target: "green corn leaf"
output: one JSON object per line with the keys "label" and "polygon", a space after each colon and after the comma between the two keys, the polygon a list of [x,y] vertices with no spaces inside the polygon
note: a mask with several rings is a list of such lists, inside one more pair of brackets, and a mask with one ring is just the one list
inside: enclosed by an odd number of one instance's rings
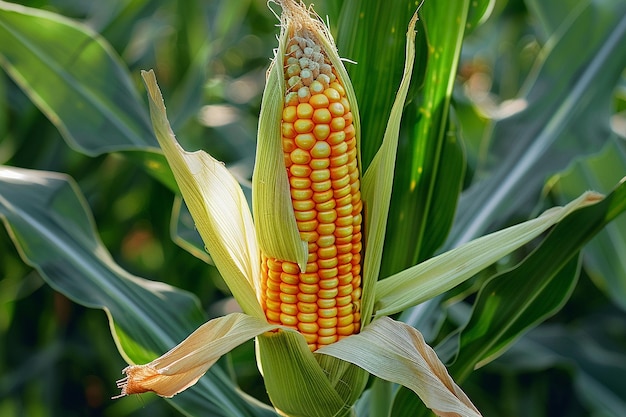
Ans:
{"label": "green corn leaf", "polygon": [[602,200],[590,206],[581,208],[563,219],[535,250],[516,267],[491,279],[480,291],[469,321],[460,335],[459,354],[455,362],[451,367],[451,373],[460,379],[465,378],[474,367],[482,365],[493,359],[527,330],[558,310],[569,294],[578,274],[578,266],[574,258],[589,239],[626,210],[626,181],[623,180],[615,189]]}
{"label": "green corn leaf", "polygon": [[[205,320],[195,296],[162,283],[145,280],[131,275],[115,263],[96,235],[92,218],[83,197],[75,183],[66,176],[54,173],[2,167],[0,171],[0,215],[24,261],[35,268],[50,285],[74,301],[88,307],[104,309],[110,321],[112,332],[121,353],[128,362],[147,362],[169,349],[189,334]],[[245,396],[235,388],[219,366],[215,366],[190,391],[171,400],[172,404],[189,415],[248,416],[275,415],[268,408]]]}
{"label": "green corn leaf", "polygon": [[[599,289],[617,305],[626,311],[626,261],[623,255],[626,251],[626,217],[622,216],[610,223],[587,244],[583,250],[585,270]],[[578,161],[566,170],[552,178],[548,185],[551,194],[559,203],[584,189],[592,189],[607,193],[626,171],[626,146],[623,140],[615,138],[606,145],[600,153]]]}
{"label": "green corn leaf", "polygon": [[534,69],[517,99],[511,101],[501,112],[493,127],[490,161],[499,161],[497,166],[488,165],[480,169],[490,173],[487,178],[471,186],[461,198],[448,246],[453,247],[470,240],[499,225],[517,209],[535,202],[547,176],[565,167],[575,157],[598,150],[611,136],[609,126],[611,99],[615,87],[626,65],[626,55],[622,52],[626,39],[626,3],[620,0],[605,0],[597,2],[586,2],[572,11],[560,6],[563,15],[558,29],[548,40]]}
{"label": "green corn leaf", "polygon": [[453,219],[456,202],[462,183],[465,165],[459,137],[450,118],[450,103],[470,2],[470,0],[450,3],[426,1],[419,13],[425,27],[422,36],[426,38],[429,46],[423,86],[411,106],[406,109],[403,122],[406,127],[400,146],[388,223],[381,277],[385,277],[409,267],[431,255],[444,241]]}
{"label": "green corn leaf", "polygon": [[56,127],[69,145],[81,152],[91,156],[117,151],[134,151],[124,154],[171,189],[176,191],[176,185],[151,131],[149,118],[126,67],[119,57],[101,37],[85,26],[56,14],[0,1],[0,65],[32,101]]}
{"label": "green corn leaf", "polygon": [[586,193],[564,207],[555,207],[545,212],[537,218],[493,233],[474,240],[464,245],[444,253],[394,275],[377,283],[375,316],[389,315],[397,313],[436,296],[463,282],[511,252],[532,240],[557,223],[567,218],[571,213],[588,205],[597,203],[603,197],[594,193]]}
{"label": "green corn leaf", "polygon": [[383,142],[364,175],[362,181],[362,197],[366,206],[365,227],[367,231],[363,267],[363,295],[362,316],[364,325],[369,322],[374,302],[374,286],[379,275],[381,261],[393,182],[398,140],[402,111],[408,92],[415,55],[415,27],[417,16],[417,12],[410,21],[406,37],[405,66],[402,81],[398,90],[385,132]]}

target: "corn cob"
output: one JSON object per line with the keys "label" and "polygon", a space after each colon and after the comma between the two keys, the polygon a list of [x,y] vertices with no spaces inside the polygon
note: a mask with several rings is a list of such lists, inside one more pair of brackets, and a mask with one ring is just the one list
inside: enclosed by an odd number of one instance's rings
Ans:
{"label": "corn cob", "polygon": [[362,207],[355,131],[350,104],[339,76],[313,33],[304,27],[290,34],[283,60],[285,85],[284,109],[282,115],[282,145],[294,212],[301,239],[308,243],[308,262],[304,271],[295,263],[262,256],[262,270],[261,301],[269,322],[294,328],[303,334],[312,351],[359,331],[360,324],[361,268],[361,239]]}

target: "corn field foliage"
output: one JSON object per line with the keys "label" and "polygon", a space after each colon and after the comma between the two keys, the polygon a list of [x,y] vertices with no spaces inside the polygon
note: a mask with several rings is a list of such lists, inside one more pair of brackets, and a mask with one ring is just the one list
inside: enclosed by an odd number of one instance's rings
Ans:
{"label": "corn field foliage", "polygon": [[[163,92],[173,130],[187,150],[203,149],[226,164],[249,195],[261,96],[279,22],[263,0],[116,1],[40,0],[0,3],[0,217],[5,228],[0,228],[0,416],[273,416],[254,357],[254,344],[249,341],[222,358],[194,387],[166,401],[152,394],[112,400],[126,358],[144,364],[169,349],[207,320],[238,309],[200,240],[152,131],[140,70],[154,69]],[[484,416],[626,416],[626,216],[626,26],[626,3],[622,0],[461,0],[450,2],[423,0],[417,26],[415,67],[403,115],[390,212],[387,222],[381,279],[491,232],[532,218],[550,207],[564,205],[591,189],[607,196],[597,204],[575,211],[546,233],[452,289],[393,316],[419,330]],[[327,20],[356,91],[362,127],[362,163],[367,166],[378,149],[402,74],[407,23],[417,8],[416,1],[318,0],[315,10]],[[357,416],[431,416],[414,392],[372,377],[354,409]]]}

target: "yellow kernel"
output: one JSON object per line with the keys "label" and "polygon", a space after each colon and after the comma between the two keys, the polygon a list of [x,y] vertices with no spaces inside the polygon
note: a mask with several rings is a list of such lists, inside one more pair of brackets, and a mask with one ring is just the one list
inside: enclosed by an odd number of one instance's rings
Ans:
{"label": "yellow kernel", "polygon": [[[296,145],[301,148],[305,150],[309,150],[313,148],[317,141],[315,137],[310,133],[301,133],[296,136],[295,141]],[[293,157],[292,156],[292,160],[295,164],[299,162],[293,161]],[[300,121],[302,120],[298,120],[298,122]]]}
{"label": "yellow kernel", "polygon": [[319,170],[313,170],[310,174],[309,178],[314,182],[318,182],[330,179],[331,173],[329,169],[321,169]]}
{"label": "yellow kernel", "polygon": [[292,284],[296,285],[300,282],[299,281],[298,273],[294,274],[293,273],[281,272],[280,277],[281,282],[283,282],[287,284]]}
{"label": "yellow kernel", "polygon": [[269,322],[273,324],[276,324],[281,323],[280,320],[280,313],[279,313],[276,311],[270,310],[266,310],[266,316]]}
{"label": "yellow kernel", "polygon": [[310,251],[307,258],[307,263],[317,262],[317,254],[314,252],[312,252]]}
{"label": "yellow kernel", "polygon": [[325,180],[327,181],[313,182],[311,185],[312,190],[315,192],[323,192],[331,189],[332,187],[332,182],[329,180]]}
{"label": "yellow kernel", "polygon": [[350,110],[350,105],[348,100],[347,97],[342,97],[340,101],[340,102],[343,106],[345,110],[345,112],[349,112]]}
{"label": "yellow kernel", "polygon": [[[345,133],[342,131],[336,131],[338,132],[333,132],[328,136],[327,140],[330,145],[333,145],[338,146],[342,144],[344,144],[345,146]],[[346,150],[347,150],[347,146],[346,145]]]}
{"label": "yellow kernel", "polygon": [[[336,117],[340,117],[344,115],[345,113],[345,109],[343,105],[339,102],[334,102],[330,104],[328,108],[331,114]],[[298,117],[303,117],[299,115],[300,112],[298,111]],[[303,104],[301,104],[297,106],[299,110],[299,107]]]}
{"label": "yellow kernel", "polygon": [[296,148],[290,154],[290,158],[293,163],[298,164],[308,164],[311,159],[311,155],[309,153],[302,149]]}
{"label": "yellow kernel", "polygon": [[[338,287],[339,283],[339,280],[337,276],[337,268],[333,268],[332,271],[334,271],[334,276],[329,278],[320,280],[319,285],[321,289],[332,289]],[[346,294],[341,294],[344,295],[348,295]]]}
{"label": "yellow kernel", "polygon": [[[328,97],[327,97],[323,94],[314,94],[311,98],[309,102],[314,109],[317,109],[324,108],[328,107],[329,103]],[[314,83],[316,82],[314,82],[309,86],[309,90],[313,93],[315,92],[315,88]]]}
{"label": "yellow kernel", "polygon": [[292,202],[294,200],[308,200],[312,198],[314,194],[312,190],[308,189],[290,189],[290,193],[292,198]]}
{"label": "yellow kernel", "polygon": [[291,305],[295,304],[297,301],[297,296],[293,294],[287,294],[281,293],[279,297],[279,298],[281,302],[286,304]]}
{"label": "yellow kernel", "polygon": [[320,222],[321,223],[334,223],[337,218],[337,212],[334,210],[331,210],[327,211],[321,211],[317,213],[317,218]]}
{"label": "yellow kernel", "polygon": [[341,308],[342,307],[348,305],[350,305],[352,309],[352,295],[346,295],[348,296],[338,297],[336,298],[336,302],[337,306]]}
{"label": "yellow kernel", "polygon": [[351,295],[353,300],[354,301],[359,300],[361,297],[361,291],[362,291],[360,287],[358,287],[353,290]]}
{"label": "yellow kernel", "polygon": [[296,305],[295,304],[291,304],[281,303],[280,307],[281,311],[282,312],[291,316],[294,316],[298,314],[298,310]]}
{"label": "yellow kernel", "polygon": [[[340,155],[334,156],[330,158],[330,166],[334,167],[343,165],[347,164],[349,159],[349,155],[344,153]],[[294,163],[298,163],[295,161],[293,161],[293,156],[291,158]],[[293,151],[292,154],[293,155]]]}
{"label": "yellow kernel", "polygon": [[268,299],[267,301],[266,299],[266,304],[267,308],[274,311],[278,311],[280,308],[280,301],[276,301]]}
{"label": "yellow kernel", "polygon": [[[334,198],[338,199],[350,194],[351,192],[351,188],[350,184],[346,185],[346,186],[339,189],[334,190]],[[339,225],[338,223],[338,226],[345,226],[345,224]]]}
{"label": "yellow kernel", "polygon": [[337,215],[342,217],[344,216],[351,215],[353,212],[353,207],[351,203],[349,203],[342,206],[336,207]]}
{"label": "yellow kernel", "polygon": [[315,158],[310,161],[309,166],[313,169],[315,170],[328,168],[330,164],[330,160],[328,158],[324,158],[318,159],[319,158]]}
{"label": "yellow kernel", "polygon": [[343,166],[339,167],[335,167],[331,169],[330,170],[330,175],[332,179],[336,179],[341,178],[349,173],[347,164]]}
{"label": "yellow kernel", "polygon": [[279,287],[281,292],[288,294],[297,294],[298,292],[298,286],[293,284],[289,284],[281,282]]}
{"label": "yellow kernel", "polygon": [[290,138],[287,138],[283,137],[282,143],[283,147],[283,151],[289,153],[296,149],[297,148],[294,141]]}
{"label": "yellow kernel", "polygon": [[[302,292],[297,295],[299,301],[309,303],[314,303],[316,302],[318,298],[316,292],[314,293],[304,293]],[[350,303],[351,301],[351,295],[350,298]]]}
{"label": "yellow kernel", "polygon": [[353,307],[352,303],[350,303],[343,306],[339,307],[338,308],[338,315],[339,317],[352,316],[353,311]]}
{"label": "yellow kernel", "polygon": [[313,220],[309,221],[297,221],[298,230],[308,232],[312,231],[316,229],[318,225],[318,221],[316,220]]}
{"label": "yellow kernel", "polygon": [[335,180],[332,181],[332,185],[333,189],[340,189],[348,185],[350,185],[350,176],[348,175],[343,176],[345,177]]}
{"label": "yellow kernel", "polygon": [[346,94],[345,91],[344,87],[338,82],[334,82],[330,84],[330,87],[333,88],[338,91],[341,96],[343,96]]}
{"label": "yellow kernel", "polygon": [[330,298],[334,298],[336,297],[338,293],[338,289],[337,288],[333,288],[331,289],[320,289],[317,294],[319,298],[329,299]]}
{"label": "yellow kernel", "polygon": [[282,118],[284,122],[288,122],[292,123],[296,121],[297,119],[297,110],[296,106],[288,106],[283,109],[283,114]]}
{"label": "yellow kernel", "polygon": [[309,321],[301,320],[301,323],[298,324],[298,330],[304,333],[315,333],[319,330],[319,326],[316,322],[316,320],[314,317],[313,321]]}
{"label": "yellow kernel", "polygon": [[337,277],[338,273],[338,268],[330,268],[326,269],[321,269],[317,272],[320,278],[319,284],[320,288],[328,289],[329,288],[334,287],[338,285],[338,281],[335,283],[334,279],[339,279],[335,277]]}
{"label": "yellow kernel", "polygon": [[[301,103],[297,105],[296,114],[297,112],[297,117],[301,119],[310,119],[312,118],[314,109],[313,108],[309,103]],[[336,103],[334,104],[339,104],[343,109],[343,107],[340,103]]]}
{"label": "yellow kernel", "polygon": [[353,223],[353,216],[351,215],[347,215],[349,216],[338,217],[335,223],[338,227],[351,226]]}
{"label": "yellow kernel", "polygon": [[325,328],[324,327],[320,328],[317,333],[319,337],[331,337],[336,336],[337,330],[335,326],[331,327]]}
{"label": "yellow kernel", "polygon": [[[316,323],[317,321],[318,315],[315,313],[306,313],[300,312],[302,313],[296,313],[295,315],[297,316],[298,320],[304,323]],[[314,331],[317,332],[317,330]]]}
{"label": "yellow kernel", "polygon": [[280,317],[280,321],[283,325],[290,326],[294,326],[296,325],[298,321],[296,315],[292,316],[281,312]]}
{"label": "yellow kernel", "polygon": [[327,318],[319,318],[317,321],[321,328],[335,328],[337,324],[337,318],[335,317],[331,317]]}
{"label": "yellow kernel", "polygon": [[322,203],[316,204],[315,208],[319,211],[322,212],[328,211],[334,209],[336,206],[336,200],[332,199]]}
{"label": "yellow kernel", "polygon": [[[348,151],[348,147],[346,143],[343,141],[331,147],[331,154],[332,156],[336,156],[344,154]],[[295,140],[297,145],[298,143],[298,137],[302,135],[298,135]],[[339,133],[344,133],[342,132],[336,132]]]}
{"label": "yellow kernel", "polygon": [[[346,128],[352,125],[353,121],[353,115],[351,111],[349,111],[345,113],[343,117],[345,121],[345,124]],[[354,127],[352,127],[353,133],[354,131]]]}
{"label": "yellow kernel", "polygon": [[353,197],[352,195],[348,195],[337,199],[337,206],[339,207],[344,206],[350,204],[354,204],[353,201]]}
{"label": "yellow kernel", "polygon": [[318,259],[317,264],[319,268],[326,269],[337,267],[338,263],[338,261],[336,257],[332,257],[328,259]]}
{"label": "yellow kernel", "polygon": [[[322,298],[318,299],[316,305],[320,308],[331,308],[336,306],[337,302],[335,298],[327,299],[320,299]],[[351,296],[350,298],[350,307],[351,305]]]}
{"label": "yellow kernel", "polygon": [[318,305],[315,303],[309,303],[299,302],[297,303],[298,309],[301,313],[315,313],[318,309]]}
{"label": "yellow kernel", "polygon": [[[304,232],[300,231],[300,239],[306,242],[312,242],[316,241],[319,237],[319,235],[316,231],[308,232]],[[309,201],[313,201],[311,200],[306,200]]]}
{"label": "yellow kernel", "polygon": [[334,244],[335,242],[335,236],[331,234],[327,235],[323,235],[318,239],[317,243],[320,248],[323,248],[328,247]]}
{"label": "yellow kernel", "polygon": [[332,235],[334,232],[336,227],[334,223],[319,223],[317,229],[316,229],[319,234],[323,236],[326,235]]}
{"label": "yellow kernel", "polygon": [[353,258],[353,253],[351,252],[339,254],[339,248],[338,250],[338,254],[337,256],[339,264],[343,265],[344,264],[351,264],[351,262]]}
{"label": "yellow kernel", "polygon": [[313,135],[319,140],[326,140],[330,133],[330,128],[328,124],[318,124],[314,127],[313,131]]}
{"label": "yellow kernel", "polygon": [[334,307],[333,308],[325,309],[319,309],[318,312],[318,316],[325,319],[326,318],[330,318],[337,317],[337,309],[338,308]]}
{"label": "yellow kernel", "polygon": [[[336,246],[332,246],[318,249],[317,253],[319,258],[322,259],[329,259],[337,256],[337,251]],[[318,264],[319,266],[319,262],[318,260]]]}
{"label": "yellow kernel", "polygon": [[339,254],[344,254],[348,253],[352,254],[352,245],[354,245],[350,242],[346,242],[348,243],[341,244],[337,244],[338,255]]}
{"label": "yellow kernel", "polygon": [[[317,159],[330,157],[331,153],[331,148],[329,144],[323,141],[317,141],[312,148],[310,153],[312,157]],[[297,142],[297,137],[296,139],[296,144]]]}
{"label": "yellow kernel", "polygon": [[269,300],[280,301],[280,297],[281,293],[279,291],[275,291],[271,290],[268,289],[266,292],[267,299]]}
{"label": "yellow kernel", "polygon": [[346,135],[346,141],[355,137],[356,133],[355,129],[353,125],[352,125],[345,127],[344,131]]}
{"label": "yellow kernel", "polygon": [[294,214],[297,221],[309,221],[315,219],[317,216],[317,212],[314,210],[309,210],[307,211],[294,211]]}
{"label": "yellow kernel", "polygon": [[336,131],[343,131],[346,125],[346,120],[342,117],[336,117],[334,118],[333,118],[330,124],[331,130]]}
{"label": "yellow kernel", "polygon": [[353,288],[351,283],[349,284],[348,284],[338,287],[338,296],[345,296],[353,293]]}
{"label": "yellow kernel", "polygon": [[[315,202],[312,200],[305,200],[301,201],[297,200],[292,200],[292,203],[294,210],[303,211],[307,210],[311,210],[316,207],[315,206]],[[297,165],[293,165],[291,166],[295,166]]]}
{"label": "yellow kernel", "polygon": [[332,122],[333,120],[329,110],[326,108],[318,108],[314,112],[312,120],[316,123],[327,124]]}
{"label": "yellow kernel", "polygon": [[324,90],[324,95],[328,98],[331,103],[334,102],[339,102],[341,98],[340,94],[336,89],[332,88],[328,88]]}
{"label": "yellow kernel", "polygon": [[303,273],[301,274],[300,275],[300,279],[302,283],[311,285],[316,284],[319,282],[319,277],[317,273]]}
{"label": "yellow kernel", "polygon": [[282,271],[282,262],[274,259],[269,258],[267,261],[268,270],[269,269],[275,271]]}
{"label": "yellow kernel", "polygon": [[[355,333],[355,327],[353,322],[350,322],[350,323],[344,326],[337,327],[337,331],[338,335],[343,336],[347,336],[351,335]],[[354,320],[352,316],[349,316],[350,320]],[[341,319],[340,322],[344,322]]]}
{"label": "yellow kernel", "polygon": [[287,122],[283,122],[281,128],[282,126],[282,136],[285,138],[293,138],[296,136],[296,132],[294,128],[294,124],[292,123]]}
{"label": "yellow kernel", "polygon": [[321,203],[329,201],[333,196],[334,191],[331,189],[328,190],[323,192],[312,192],[314,191],[310,190],[312,193],[312,199],[317,203]]}
{"label": "yellow kernel", "polygon": [[314,122],[310,119],[298,119],[293,123],[293,127],[297,133],[307,133],[312,131],[314,127]]}
{"label": "yellow kernel", "polygon": [[302,177],[302,178],[310,176],[312,171],[310,167],[308,165],[294,164],[289,168],[289,171],[293,176],[298,177]]}
{"label": "yellow kernel", "polygon": [[312,183],[310,179],[307,177],[301,178],[303,177],[297,177],[293,176],[289,178],[289,180],[290,184],[293,189],[306,189],[310,188]]}
{"label": "yellow kernel", "polygon": [[[317,294],[319,290],[319,286],[316,284],[306,284],[301,282],[298,286],[299,289],[302,293],[307,294]],[[301,300],[299,301],[303,301],[305,300]]]}

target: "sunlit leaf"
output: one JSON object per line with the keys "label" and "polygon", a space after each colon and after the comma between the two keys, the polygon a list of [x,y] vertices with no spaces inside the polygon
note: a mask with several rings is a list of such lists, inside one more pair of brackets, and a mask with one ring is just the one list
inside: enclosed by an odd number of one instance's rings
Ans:
{"label": "sunlit leaf", "polygon": [[597,151],[610,136],[609,122],[612,92],[626,65],[626,54],[621,53],[626,39],[626,3],[620,0],[606,0],[598,2],[585,2],[584,6],[572,10],[557,32],[552,35],[545,45],[534,70],[517,98],[503,105],[493,128],[490,162],[484,169],[490,173],[487,178],[475,184],[462,196],[448,246],[453,247],[467,241],[498,225],[516,210],[534,203],[547,176],[563,168],[574,158],[586,153]]}
{"label": "sunlit leaf", "polygon": [[[110,320],[113,334],[121,354],[130,362],[148,362],[183,339],[205,320],[195,296],[160,282],[150,281],[133,276],[118,266],[104,247],[95,233],[94,224],[85,202],[75,183],[66,176],[54,173],[2,167],[0,171],[0,215],[24,261],[35,268],[50,285],[74,301],[87,307],[105,309]],[[185,412],[198,415],[209,412],[213,415],[245,416],[274,415],[265,407],[261,406],[238,391],[218,366],[214,366],[194,388],[172,400],[173,404]]]}

